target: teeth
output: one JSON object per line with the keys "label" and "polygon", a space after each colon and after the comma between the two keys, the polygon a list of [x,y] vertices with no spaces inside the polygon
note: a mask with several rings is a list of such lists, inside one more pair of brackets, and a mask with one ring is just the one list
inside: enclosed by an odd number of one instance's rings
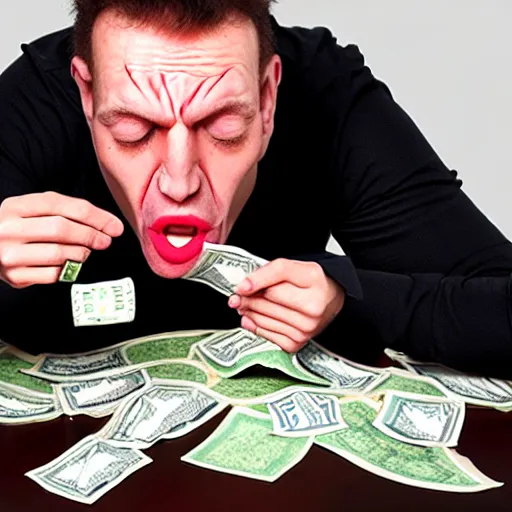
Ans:
{"label": "teeth", "polygon": [[193,236],[180,235],[168,234],[166,237],[169,243],[173,246],[177,248],[179,248],[183,247],[189,243],[193,238]]}

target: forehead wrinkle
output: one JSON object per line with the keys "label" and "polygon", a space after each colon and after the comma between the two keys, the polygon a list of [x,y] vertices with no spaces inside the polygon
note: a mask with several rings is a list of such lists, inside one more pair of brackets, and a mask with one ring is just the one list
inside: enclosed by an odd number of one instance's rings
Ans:
{"label": "forehead wrinkle", "polygon": [[195,68],[194,72],[199,75],[216,75],[221,73],[226,66],[232,66],[235,61],[243,61],[244,49],[242,45],[232,45],[228,48],[222,47],[207,48],[197,47],[192,48],[185,46],[171,47],[166,44],[163,48],[161,45],[155,46],[151,40],[146,43],[142,42],[131,49],[128,61],[128,66],[143,70],[152,70],[162,72],[187,71],[191,68]]}
{"label": "forehead wrinkle", "polygon": [[126,91],[121,91],[119,98],[124,109],[131,109],[135,115],[153,120],[157,117],[172,120],[174,116],[172,101],[165,93],[164,80],[159,75],[151,74],[143,74],[125,67],[126,74],[128,74],[129,82],[149,105],[150,112],[158,112],[158,117],[154,114],[141,116],[137,111],[147,110],[142,102],[134,102],[134,99],[128,95]]}
{"label": "forehead wrinkle", "polygon": [[202,88],[184,108],[182,114],[188,118],[200,119],[208,111],[208,116],[214,114],[230,113],[241,115],[244,119],[249,120],[253,118],[256,110],[255,106],[256,98],[252,96],[257,94],[253,81],[248,80],[245,74],[234,68],[229,68],[220,76],[215,79],[205,81]]}

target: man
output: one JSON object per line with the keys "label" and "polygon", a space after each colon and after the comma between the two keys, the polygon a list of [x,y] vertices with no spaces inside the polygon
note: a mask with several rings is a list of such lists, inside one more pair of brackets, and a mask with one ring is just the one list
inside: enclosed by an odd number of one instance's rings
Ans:
{"label": "man", "polygon": [[[511,375],[512,348],[509,315],[509,275],[512,269],[512,246],[463,194],[454,171],[449,172],[405,113],[395,104],[387,88],[371,75],[356,47],[340,48],[327,30],[286,29],[269,23],[269,0],[195,2],[128,0],[76,0],[75,49],[70,53],[70,30],[54,34],[23,48],[25,53],[0,79],[0,195],[0,274],[2,278],[0,338],[33,352],[88,350],[140,335],[180,329],[244,327],[294,352],[312,336],[344,355],[366,360],[387,345],[421,359],[434,359],[458,368],[500,376]],[[79,279],[86,283],[132,276],[137,291],[137,314],[134,323],[88,328],[72,328],[68,286],[56,282],[64,261],[87,261]],[[224,299],[202,285],[178,279],[194,265],[204,241],[237,245],[271,262],[245,280],[226,306]],[[324,252],[331,232],[351,259]]]}

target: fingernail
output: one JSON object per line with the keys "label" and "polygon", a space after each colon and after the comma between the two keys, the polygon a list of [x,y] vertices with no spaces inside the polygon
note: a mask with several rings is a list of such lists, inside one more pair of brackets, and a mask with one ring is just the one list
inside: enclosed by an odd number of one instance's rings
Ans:
{"label": "fingernail", "polygon": [[249,280],[245,279],[234,288],[234,291],[237,293],[243,292],[241,293],[249,292],[252,286]]}
{"label": "fingernail", "polygon": [[233,296],[230,297],[228,301],[228,306],[232,308],[235,308],[239,306],[239,301],[237,297],[233,295]]}

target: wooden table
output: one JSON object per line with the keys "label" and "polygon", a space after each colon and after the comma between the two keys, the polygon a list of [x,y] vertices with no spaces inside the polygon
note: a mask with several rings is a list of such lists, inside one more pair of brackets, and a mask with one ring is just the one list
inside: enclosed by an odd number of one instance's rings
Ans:
{"label": "wooden table", "polygon": [[121,512],[142,511],[210,512],[215,511],[260,511],[298,512],[400,510],[440,512],[477,511],[481,512],[512,511],[512,413],[507,414],[492,410],[468,408],[458,452],[469,457],[478,468],[491,478],[506,483],[503,487],[480,493],[458,494],[424,490],[395,483],[373,475],[326,450],[313,446],[303,461],[273,484],[217,473],[183,463],[180,458],[209,435],[225,415],[220,415],[182,439],[161,442],[144,452],[153,459],[153,463],[141,469],[108,493],[92,506],[82,505],[48,493],[23,474],[28,471],[49,462],[86,436],[98,430],[108,419],[96,420],[85,417],[62,417],[51,422],[24,426],[0,427],[0,445],[2,449],[0,472],[0,512],[117,511]]}

